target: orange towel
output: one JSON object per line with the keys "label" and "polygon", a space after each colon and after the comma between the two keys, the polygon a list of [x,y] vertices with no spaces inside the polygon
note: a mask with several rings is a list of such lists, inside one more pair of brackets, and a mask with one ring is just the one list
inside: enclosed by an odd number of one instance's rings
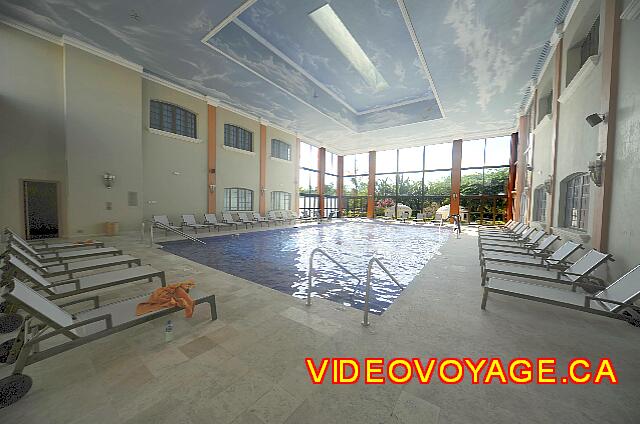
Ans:
{"label": "orange towel", "polygon": [[180,307],[184,308],[186,318],[190,318],[193,313],[194,303],[188,293],[188,289],[195,287],[195,283],[191,280],[171,284],[166,287],[161,287],[155,290],[150,296],[147,302],[139,303],[136,308],[136,315],[138,316],[165,308]]}

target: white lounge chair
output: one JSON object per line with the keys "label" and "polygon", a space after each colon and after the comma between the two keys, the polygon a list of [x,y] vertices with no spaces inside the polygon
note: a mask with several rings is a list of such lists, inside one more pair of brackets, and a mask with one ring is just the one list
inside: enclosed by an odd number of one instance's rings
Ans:
{"label": "white lounge chair", "polygon": [[183,214],[182,216],[181,214],[182,222],[182,227],[185,227],[194,229],[194,230],[197,235],[197,230],[200,229],[206,229],[210,232],[210,226],[203,224],[199,224],[197,223],[194,215],[190,214]]}
{"label": "white lounge chair", "polygon": [[259,212],[252,212],[252,214],[256,222],[260,223],[262,226],[262,223],[266,223],[269,227],[270,225],[270,221],[268,218],[261,216]]}
{"label": "white lounge chair", "polygon": [[252,216],[249,216],[249,213],[245,212],[238,212],[238,216],[239,218],[241,223],[245,225],[246,229],[250,224],[252,228],[253,226],[259,222],[255,221]]}
{"label": "white lounge chair", "polygon": [[179,231],[183,230],[181,228],[181,227],[176,226],[171,222],[169,220],[167,216],[165,215],[153,215],[152,219],[154,224],[157,228],[164,229],[165,231],[165,235],[168,235],[168,233],[171,229]]}
{"label": "white lounge chair", "polygon": [[593,294],[580,293],[564,289],[526,283],[505,279],[494,278],[484,286],[481,309],[486,309],[489,293],[495,293],[577,310],[626,321],[640,327],[640,321],[636,318],[640,312],[640,308],[633,303],[640,298],[640,264],[630,271],[611,284]]}
{"label": "white lounge chair", "polygon": [[278,223],[279,222],[284,223],[285,220],[282,218],[276,215],[276,211],[269,211],[267,214],[267,218],[271,221]]}
{"label": "white lounge chair", "polygon": [[89,275],[68,280],[53,282],[49,281],[18,258],[12,255],[7,255],[4,260],[6,268],[2,276],[3,282],[17,275],[27,279],[34,284],[37,288],[36,290],[43,290],[52,299],[56,299],[105,288],[113,287],[119,285],[136,281],[145,280],[151,281],[155,278],[159,278],[162,286],[166,285],[165,275],[163,271],[158,270],[148,265]]}
{"label": "white lounge chair", "polygon": [[[0,289],[0,295],[9,302],[16,305],[34,318],[25,320],[17,337],[13,340],[6,362],[15,364],[12,374],[0,380],[0,408],[6,407],[16,402],[28,393],[32,385],[32,379],[23,373],[25,367],[58,354],[155,319],[167,316],[182,309],[178,307],[162,309],[136,317],[136,308],[139,303],[145,302],[148,298],[148,294],[101,306],[98,297],[79,299],[64,305],[57,305],[30,288],[17,279],[13,279],[10,283]],[[189,295],[196,305],[208,302],[212,321],[217,319],[215,296],[191,288]],[[74,314],[67,313],[62,307],[89,301],[93,303],[93,308]]]}
{"label": "white lounge chair", "polygon": [[102,257],[91,259],[52,264],[45,264],[18,246],[10,243],[6,251],[17,256],[46,278],[48,278],[65,275],[72,279],[74,273],[116,266],[126,265],[130,267],[134,265],[141,265],[140,259],[129,255],[123,255]]}
{"label": "white lounge chair", "polygon": [[[40,252],[57,251],[69,249],[74,249],[94,247],[97,248],[104,247],[104,243],[99,241],[88,241],[66,242],[52,241],[44,239],[40,239],[25,241],[27,243],[35,250]],[[18,234],[9,228],[5,228],[5,233],[15,237],[20,237]]]}
{"label": "white lounge chair", "polygon": [[234,225],[237,230],[238,226],[238,225],[242,225],[244,223],[236,221],[235,221],[230,212],[223,212],[222,215],[223,222],[230,225]]}
{"label": "white lounge chair", "polygon": [[489,269],[486,264],[482,270],[482,286],[486,285],[493,278],[517,278],[521,280],[570,285],[575,292],[577,286],[593,291],[597,287],[602,288],[603,282],[599,279],[590,275],[593,271],[608,260],[613,260],[610,254],[603,253],[593,249],[586,254],[570,266],[563,270],[559,270],[555,273],[546,269],[535,269],[528,265],[519,266],[506,264],[493,263]]}
{"label": "white lounge chair", "polygon": [[67,250],[59,251],[39,252],[34,249],[20,237],[10,234],[8,240],[9,244],[15,244],[19,246],[24,250],[39,260],[44,263],[50,263],[54,262],[59,263],[77,259],[83,259],[100,256],[109,255],[122,255],[122,250],[112,247],[95,248],[80,250]]}
{"label": "white lounge chair", "polygon": [[219,222],[215,213],[207,213],[205,214],[204,215],[204,220],[203,224],[206,225],[215,227],[219,232],[221,227],[228,227],[231,225],[230,224]]}

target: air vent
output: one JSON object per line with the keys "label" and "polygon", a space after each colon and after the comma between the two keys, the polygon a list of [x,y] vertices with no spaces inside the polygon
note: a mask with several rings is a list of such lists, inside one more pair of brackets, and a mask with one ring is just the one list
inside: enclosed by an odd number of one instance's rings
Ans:
{"label": "air vent", "polygon": [[137,207],[138,205],[138,193],[136,192],[128,192],[128,206],[133,207]]}

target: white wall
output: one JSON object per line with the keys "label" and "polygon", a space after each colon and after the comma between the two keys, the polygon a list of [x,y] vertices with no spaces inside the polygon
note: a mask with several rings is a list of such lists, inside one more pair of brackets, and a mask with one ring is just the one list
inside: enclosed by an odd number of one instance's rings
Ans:
{"label": "white wall", "polygon": [[[149,220],[153,215],[166,215],[175,223],[179,223],[181,214],[195,214],[199,221],[207,210],[207,106],[206,102],[145,79],[142,83],[142,139],[144,170],[144,199],[143,203],[144,217]],[[182,107],[196,114],[196,135],[199,142],[187,141],[149,131],[149,100],[158,100]]]}
{"label": "white wall", "polygon": [[[66,45],[64,50],[66,112],[66,140],[68,200],[68,222],[70,235],[87,234],[99,234],[103,232],[103,223],[107,221],[118,221],[122,230],[131,230],[139,228],[142,217],[143,179],[141,129],[142,116],[141,93],[141,77],[137,72],[97,57],[82,50]],[[116,180],[112,189],[106,189],[101,176],[106,172],[116,175]],[[137,192],[138,206],[128,206],[128,192]],[[107,203],[112,206],[108,211]]]}
{"label": "white wall", "polygon": [[638,211],[640,211],[640,144],[640,81],[639,77],[640,63],[640,20],[629,21],[625,20],[621,24],[620,63],[618,103],[617,107],[616,140],[613,156],[613,178],[610,222],[609,249],[618,259],[611,266],[614,275],[620,275],[640,263],[640,226],[638,222]]}
{"label": "white wall", "polygon": [[[292,201],[292,210],[294,207],[293,202],[294,194],[298,188],[295,185],[295,177],[298,170],[294,163],[294,159],[296,156],[296,137],[292,135],[267,126],[267,152],[266,167],[267,171],[266,176],[266,209],[269,210],[273,209],[271,202],[271,191],[281,191],[290,193]],[[273,158],[271,155],[271,140],[275,138],[290,144],[291,148],[291,161],[284,161],[280,159]]]}
{"label": "white wall", "polygon": [[0,24],[0,208],[0,228],[9,227],[24,233],[24,216],[21,189],[21,179],[59,181],[61,230],[64,231],[64,215],[65,161],[62,47]]}
{"label": "white wall", "polygon": [[[253,209],[257,211],[259,204],[259,160],[260,138],[260,123],[243,116],[218,107],[216,114],[216,143],[217,147],[216,160],[216,202],[218,211],[222,211],[224,206],[224,188],[245,188],[253,190]],[[253,153],[224,146],[224,124],[232,124],[253,132]]]}

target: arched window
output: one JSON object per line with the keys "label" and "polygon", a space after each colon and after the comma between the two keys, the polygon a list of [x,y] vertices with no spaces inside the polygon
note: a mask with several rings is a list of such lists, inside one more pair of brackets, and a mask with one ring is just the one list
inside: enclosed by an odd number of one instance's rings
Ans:
{"label": "arched window", "polygon": [[178,106],[156,100],[150,100],[150,127],[155,129],[180,135],[192,138],[197,138],[196,129],[196,114]]}
{"label": "arched window", "polygon": [[291,193],[280,191],[272,191],[271,196],[271,210],[291,210]]}
{"label": "arched window", "polygon": [[564,227],[583,230],[587,228],[589,205],[589,190],[590,182],[588,174],[577,174],[566,178],[563,182],[563,188],[565,189],[564,204]]}
{"label": "arched window", "polygon": [[546,190],[544,185],[540,185],[535,189],[534,194],[534,201],[533,220],[542,222],[546,221],[547,194]]}
{"label": "arched window", "polygon": [[224,210],[229,211],[253,211],[253,191],[249,189],[241,188],[224,188]]}
{"label": "arched window", "polygon": [[224,124],[224,145],[230,147],[234,148],[248,151],[253,153],[253,133],[243,128],[234,125],[228,124]]}

